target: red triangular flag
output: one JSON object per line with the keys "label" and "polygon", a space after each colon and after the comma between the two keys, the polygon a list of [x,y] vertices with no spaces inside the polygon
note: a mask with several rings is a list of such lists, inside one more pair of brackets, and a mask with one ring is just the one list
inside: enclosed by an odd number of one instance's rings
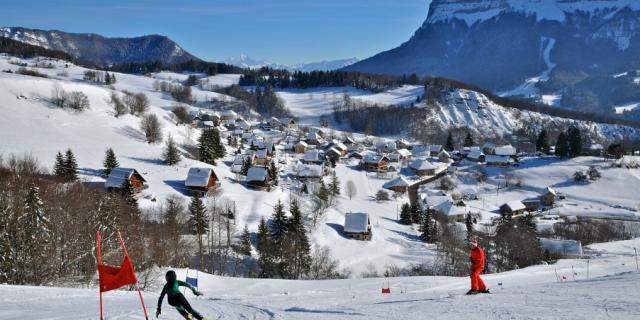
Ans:
{"label": "red triangular flag", "polygon": [[125,285],[136,284],[137,280],[134,270],[134,268],[128,255],[125,255],[124,259],[120,267],[114,267],[101,264],[98,267],[100,287],[101,293],[119,288]]}

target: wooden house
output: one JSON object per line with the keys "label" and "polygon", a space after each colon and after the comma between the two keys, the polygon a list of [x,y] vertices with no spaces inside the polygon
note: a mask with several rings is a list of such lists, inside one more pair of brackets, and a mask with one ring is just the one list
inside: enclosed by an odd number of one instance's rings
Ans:
{"label": "wooden house", "polygon": [[304,155],[301,161],[305,164],[320,164],[324,162],[324,160],[321,156],[319,151],[315,149],[311,150],[308,150]]}
{"label": "wooden house", "polygon": [[294,172],[296,178],[301,181],[318,181],[322,178],[324,170],[323,165],[307,164],[297,166],[294,170],[295,174]]}
{"label": "wooden house", "polygon": [[510,163],[510,159],[508,156],[498,155],[489,155],[485,156],[485,162],[487,166],[504,167],[508,167]]}
{"label": "wooden house", "polygon": [[436,157],[444,150],[442,145],[429,145],[428,148],[429,156],[434,157]]}
{"label": "wooden house", "polygon": [[366,213],[347,213],[345,216],[344,231],[345,235],[350,238],[360,240],[371,240],[372,234],[372,230],[369,215]]}
{"label": "wooden house", "polygon": [[413,148],[412,147],[411,143],[404,139],[400,139],[395,141],[397,149],[407,149],[409,150]]}
{"label": "wooden house", "polygon": [[386,182],[383,186],[384,189],[393,190],[391,191],[403,193],[408,191],[407,190],[410,184],[408,180],[405,178],[401,176],[398,177]]}
{"label": "wooden house", "polygon": [[361,166],[364,170],[369,171],[384,172],[388,171],[388,167],[390,160],[385,156],[381,155],[377,155],[368,154],[362,158],[361,162]]}
{"label": "wooden house", "polygon": [[342,153],[339,150],[334,147],[329,147],[325,152],[325,156],[329,159],[335,162],[340,161],[338,160],[342,157]]}
{"label": "wooden house", "polygon": [[404,148],[401,148],[394,151],[394,152],[389,155],[390,160],[393,161],[403,161],[411,159],[412,155],[412,153],[408,150]]}
{"label": "wooden house", "polygon": [[321,144],[322,140],[323,140],[321,136],[318,131],[312,131],[307,134],[305,141],[310,145],[317,145]]}
{"label": "wooden house", "polygon": [[547,187],[544,192],[540,197],[540,202],[546,206],[551,206],[554,204],[557,197],[557,193],[554,188],[548,187]]}
{"label": "wooden house", "polygon": [[534,198],[532,199],[528,199],[522,200],[522,202],[525,206],[527,211],[532,212],[533,212],[539,209],[541,201],[538,199]]}
{"label": "wooden house", "polygon": [[118,167],[112,169],[110,173],[105,182],[105,187],[108,189],[122,189],[125,181],[129,181],[136,192],[139,192],[144,189],[148,188],[147,182],[141,174],[136,170],[132,168],[122,168]]}
{"label": "wooden house", "polygon": [[515,159],[517,155],[517,151],[516,148],[510,145],[502,145],[504,146],[499,146],[494,148],[494,153],[496,156],[500,156]]}
{"label": "wooden house", "polygon": [[293,146],[294,150],[295,153],[299,153],[302,154],[307,152],[308,145],[307,143],[303,141],[300,141]]}
{"label": "wooden house", "polygon": [[281,125],[288,129],[295,129],[298,127],[297,122],[292,118],[287,117],[279,119]]}
{"label": "wooden house", "polygon": [[465,203],[455,203],[451,200],[447,200],[440,203],[432,207],[432,209],[436,216],[440,216],[444,220],[451,222],[464,222],[466,215],[466,206],[460,205]]}
{"label": "wooden house", "polygon": [[425,159],[416,159],[409,164],[410,168],[413,169],[417,176],[434,176],[436,171],[438,168],[438,166],[432,163]]}
{"label": "wooden house", "polygon": [[210,190],[218,186],[218,178],[212,168],[200,168],[194,167],[189,170],[187,177],[185,181],[185,187],[193,194],[197,195],[201,195],[205,194]]}
{"label": "wooden house", "polygon": [[482,153],[483,153],[486,155],[494,154],[496,146],[494,143],[488,142],[486,142],[482,145],[481,149]]}
{"label": "wooden house", "polygon": [[517,215],[522,214],[526,211],[526,207],[522,202],[518,200],[513,200],[515,201],[510,201],[506,203],[505,203],[499,207],[500,213],[503,215]]}
{"label": "wooden house", "polygon": [[263,190],[270,191],[271,187],[271,184],[268,173],[267,168],[263,167],[251,167],[248,171],[245,182],[246,187],[254,188],[259,190]]}
{"label": "wooden house", "polygon": [[467,155],[467,159],[474,162],[485,162],[486,157],[484,153],[482,151],[478,150],[473,150]]}
{"label": "wooden house", "polygon": [[255,164],[261,166],[268,166],[270,163],[272,158],[267,149],[263,149],[255,151]]}
{"label": "wooden house", "polygon": [[450,153],[445,150],[442,150],[438,155],[438,159],[440,162],[447,163],[451,162],[452,157],[451,157]]}
{"label": "wooden house", "polygon": [[220,115],[220,119],[224,121],[229,120],[236,120],[236,119],[238,116],[236,112],[232,110],[224,110]]}

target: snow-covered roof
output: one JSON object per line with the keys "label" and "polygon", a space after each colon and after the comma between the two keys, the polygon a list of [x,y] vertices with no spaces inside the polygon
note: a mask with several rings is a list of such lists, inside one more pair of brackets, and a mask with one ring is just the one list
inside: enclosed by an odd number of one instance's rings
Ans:
{"label": "snow-covered roof", "polygon": [[375,154],[366,154],[368,155],[364,155],[362,161],[364,163],[374,163],[376,164],[380,162],[385,159],[389,160],[388,159],[386,156]]}
{"label": "snow-covered roof", "polygon": [[478,150],[472,150],[467,156],[468,158],[476,160],[480,158],[480,157],[485,155],[484,154],[482,151]]}
{"label": "snow-covered roof", "polygon": [[268,155],[267,149],[260,149],[262,150],[257,150],[256,155],[257,158],[260,159],[267,159]]}
{"label": "snow-covered roof", "polygon": [[427,160],[425,159],[417,159],[413,161],[412,161],[410,165],[411,168],[415,170],[434,170],[438,168],[438,167]]}
{"label": "snow-covered roof", "polygon": [[317,150],[308,150],[304,155],[303,160],[306,161],[310,161],[312,162],[319,161],[319,151]]}
{"label": "snow-covered roof", "polygon": [[315,131],[313,131],[308,133],[306,139],[309,140],[318,140],[320,138],[317,132]]}
{"label": "snow-covered roof", "polygon": [[411,151],[408,150],[404,148],[402,148],[394,151],[394,153],[395,153],[403,157],[408,157],[412,155]]}
{"label": "snow-covered roof", "polygon": [[454,205],[453,201],[448,200],[444,201],[437,205],[433,207],[434,210],[444,215],[449,216],[453,216],[464,215],[466,212],[464,208],[464,207]]}
{"label": "snow-covered roof", "polygon": [[215,175],[212,168],[200,168],[194,167],[189,169],[187,177],[185,181],[185,186],[190,187],[205,187],[208,185],[210,176]]}
{"label": "snow-covered roof", "polygon": [[445,202],[452,202],[452,200],[451,196],[447,195],[426,195],[428,196],[424,197],[423,201],[429,208],[433,208]]}
{"label": "snow-covered roof", "polygon": [[490,142],[486,142],[482,145],[482,149],[495,149],[496,145],[494,143]]}
{"label": "snow-covered roof", "polygon": [[306,147],[309,145],[307,143],[303,141],[300,141],[296,143],[295,146],[299,146]]}
{"label": "snow-covered roof", "polygon": [[512,200],[503,204],[503,206],[508,206],[512,211],[525,210],[526,208],[526,206],[519,200]]}
{"label": "snow-covered roof", "polygon": [[235,111],[231,110],[226,110],[222,112],[221,115],[225,117],[236,117],[237,115],[237,113]]}
{"label": "snow-covered roof", "polygon": [[348,147],[344,144],[343,143],[333,139],[332,146],[341,151],[347,151],[348,149]]}
{"label": "snow-covered roof", "polygon": [[557,192],[555,191],[556,190],[550,187],[547,187],[545,190],[545,194],[547,194],[548,193],[554,195],[552,196],[557,196]]}
{"label": "snow-covered roof", "polygon": [[332,152],[339,156],[343,155],[342,154],[341,151],[334,147],[329,148],[326,152],[329,153],[327,152]]}
{"label": "snow-covered roof", "polygon": [[[132,168],[123,168],[117,167],[119,168],[113,168],[110,173],[105,182],[105,187],[110,188],[121,188],[125,181],[125,180],[129,180],[132,175],[137,171]],[[143,182],[146,182],[142,176],[140,176]]]}
{"label": "snow-covered roof", "polygon": [[322,175],[322,167],[323,166],[319,165],[307,164],[309,165],[301,165],[296,168],[298,177],[321,177]]}
{"label": "snow-covered roof", "polygon": [[429,145],[428,148],[429,151],[432,152],[440,152],[442,149],[442,145]]}
{"label": "snow-covered roof", "polygon": [[402,176],[400,176],[396,178],[386,182],[383,186],[383,188],[388,189],[394,187],[398,187],[398,186],[402,187],[406,187],[410,185],[409,181],[405,180],[407,179]]}
{"label": "snow-covered roof", "polygon": [[516,148],[510,145],[506,145],[504,146],[500,146],[495,148],[494,151],[496,155],[503,156],[511,156],[516,155]]}
{"label": "snow-covered roof", "polygon": [[256,181],[265,181],[267,176],[267,169],[262,167],[252,167],[248,169],[246,180],[247,182]]}
{"label": "snow-covered roof", "polygon": [[369,215],[366,213],[346,213],[345,218],[344,231],[350,233],[364,233],[368,231],[369,219]]}

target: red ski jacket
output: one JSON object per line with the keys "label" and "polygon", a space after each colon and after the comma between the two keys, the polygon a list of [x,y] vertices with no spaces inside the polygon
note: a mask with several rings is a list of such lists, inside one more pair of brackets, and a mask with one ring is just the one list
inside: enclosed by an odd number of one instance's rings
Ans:
{"label": "red ski jacket", "polygon": [[485,255],[483,249],[478,246],[475,247],[470,250],[470,260],[472,265],[472,269],[478,269],[482,270],[484,268],[485,260]]}

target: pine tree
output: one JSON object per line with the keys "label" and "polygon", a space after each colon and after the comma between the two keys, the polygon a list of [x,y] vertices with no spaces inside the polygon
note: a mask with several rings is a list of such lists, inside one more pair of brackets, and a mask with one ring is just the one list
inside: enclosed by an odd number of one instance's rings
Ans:
{"label": "pine tree", "polygon": [[330,192],[332,196],[336,196],[340,195],[340,182],[334,169],[332,172],[331,181],[329,186]]}
{"label": "pine tree", "polygon": [[400,217],[400,221],[401,223],[406,225],[410,225],[413,221],[411,213],[411,209],[410,204],[406,203],[402,205],[401,210]]}
{"label": "pine tree", "polygon": [[130,180],[129,179],[125,179],[122,184],[121,192],[125,199],[127,203],[133,207],[137,207],[137,200],[136,195],[137,193]]}
{"label": "pine tree", "polygon": [[555,152],[556,156],[558,156],[562,158],[567,157],[569,154],[569,146],[567,137],[565,133],[564,132],[560,132],[560,133],[557,140],[555,148]]}
{"label": "pine tree", "polygon": [[245,224],[242,235],[241,234],[241,239],[240,243],[238,247],[238,253],[247,256],[251,256],[251,235],[249,231],[248,226]]}
{"label": "pine tree", "polygon": [[198,148],[200,159],[203,162],[215,165],[215,160],[224,156],[224,148],[221,143],[218,131],[212,128],[210,129],[204,129],[199,139],[199,144]]}
{"label": "pine tree", "polygon": [[465,217],[465,225],[467,233],[467,239],[470,239],[473,234],[474,230],[473,225],[473,219],[471,215],[467,213]]}
{"label": "pine tree", "polygon": [[107,72],[105,72],[104,81],[106,85],[112,84],[111,83],[111,78],[109,73]]}
{"label": "pine tree", "polygon": [[209,229],[208,224],[209,217],[206,209],[201,199],[197,196],[192,196],[190,204],[188,209],[190,214],[188,222],[189,227],[190,231],[198,237],[198,244],[200,260],[202,265],[203,249],[203,235],[206,234]]}
{"label": "pine tree", "polygon": [[284,207],[281,201],[279,199],[276,205],[275,205],[273,214],[271,220],[270,229],[269,227],[270,232],[270,236],[273,241],[278,244],[281,242],[288,230],[288,220],[284,212]]}
{"label": "pine tree", "polygon": [[251,160],[249,156],[246,156],[243,161],[243,164],[241,170],[241,174],[246,176],[248,173],[248,171],[251,167]]}
{"label": "pine tree", "polygon": [[12,213],[9,206],[9,197],[4,192],[0,192],[0,283],[7,283],[11,276],[12,270],[14,270],[14,262],[11,256],[15,253],[11,239],[11,227]]}
{"label": "pine tree", "polygon": [[273,255],[272,249],[273,247],[271,243],[269,231],[264,217],[262,217],[258,228],[257,243],[257,247],[259,254],[258,264],[260,271],[260,276],[264,278],[268,278],[273,277],[275,272],[274,268]]}
{"label": "pine tree", "polygon": [[426,210],[426,212],[424,213],[420,222],[421,223],[420,228],[420,238],[424,241],[428,243],[432,243],[435,241],[435,237],[437,233],[437,225],[433,218],[430,210]]}
{"label": "pine tree", "polygon": [[568,151],[569,156],[574,157],[579,156],[582,152],[582,137],[581,132],[579,128],[575,126],[571,126],[567,131],[568,141],[569,150]]}
{"label": "pine tree", "polygon": [[410,210],[412,219],[414,222],[418,222],[421,221],[422,213],[420,209],[417,205],[413,204],[415,205],[411,205]]}
{"label": "pine tree", "polygon": [[468,132],[465,138],[464,142],[464,146],[466,147],[470,147],[474,145],[475,143],[472,136],[470,132]]}
{"label": "pine tree", "polygon": [[180,162],[181,158],[179,151],[174,140],[173,139],[171,135],[170,134],[166,142],[165,149],[163,153],[163,160],[164,164],[169,165],[174,165]]}
{"label": "pine tree", "polygon": [[66,180],[67,178],[67,171],[65,167],[65,163],[64,158],[61,152],[57,152],[54,168],[54,175],[62,180]]}
{"label": "pine tree", "polygon": [[73,153],[71,149],[67,149],[64,161],[65,174],[67,182],[68,181],[76,181],[78,178],[78,167],[77,162]]}
{"label": "pine tree", "polygon": [[549,151],[549,144],[546,130],[542,129],[539,134],[536,143],[536,150],[541,152],[548,153]]}
{"label": "pine tree", "polygon": [[446,141],[445,148],[447,151],[451,151],[454,150],[454,144],[453,140],[452,133],[453,132],[449,131]]}
{"label": "pine tree", "polygon": [[327,204],[329,199],[330,192],[323,180],[324,179],[320,179],[320,185],[319,189],[317,193],[317,197],[325,204]]}
{"label": "pine tree", "polygon": [[107,177],[111,172],[113,168],[119,167],[119,163],[116,157],[115,153],[112,148],[108,148],[105,153],[105,158],[103,164],[104,168],[103,173]]}
{"label": "pine tree", "polygon": [[287,271],[281,273],[287,275],[292,279],[298,279],[304,274],[308,272],[311,264],[310,245],[300,208],[298,202],[294,200],[292,201],[290,210],[291,218],[289,221],[288,231],[286,238],[287,253],[283,258],[288,261],[285,265]]}
{"label": "pine tree", "polygon": [[276,187],[278,184],[278,169],[275,163],[275,161],[271,161],[270,164],[268,171],[269,179],[274,182],[273,183]]}
{"label": "pine tree", "polygon": [[45,206],[40,197],[40,188],[32,184],[24,200],[24,210],[22,215],[18,220],[21,232],[21,241],[23,248],[22,252],[24,265],[24,276],[26,283],[35,284],[37,285],[47,281],[51,276],[49,268],[52,264],[51,250],[54,238],[51,228],[51,224],[44,211]]}

